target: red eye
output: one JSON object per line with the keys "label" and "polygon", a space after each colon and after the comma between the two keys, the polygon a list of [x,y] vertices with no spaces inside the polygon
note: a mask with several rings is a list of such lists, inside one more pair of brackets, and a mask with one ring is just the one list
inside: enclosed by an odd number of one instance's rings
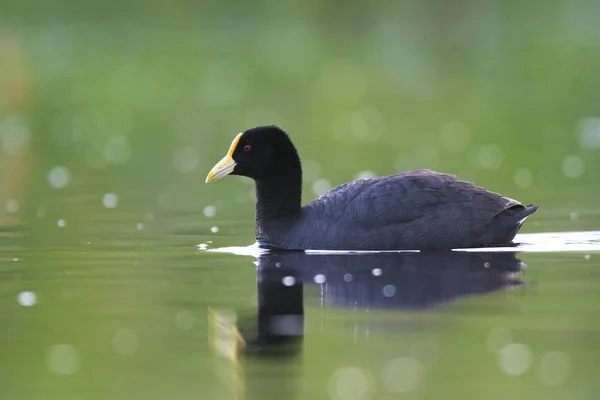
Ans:
{"label": "red eye", "polygon": [[252,148],[251,145],[248,144],[244,146],[244,151],[247,152],[251,151]]}

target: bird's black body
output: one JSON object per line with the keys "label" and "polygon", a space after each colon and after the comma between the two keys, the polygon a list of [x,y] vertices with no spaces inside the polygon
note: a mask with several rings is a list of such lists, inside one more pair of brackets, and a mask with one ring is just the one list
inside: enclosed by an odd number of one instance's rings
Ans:
{"label": "bird's black body", "polygon": [[324,250],[397,250],[401,249],[444,250],[455,248],[480,247],[510,244],[526,217],[538,210],[536,205],[523,206],[518,202],[452,176],[427,170],[418,170],[392,175],[348,182],[333,189],[301,208],[302,171],[298,154],[287,134],[278,128],[271,126],[250,129],[234,140],[230,151],[235,167],[231,173],[250,177],[256,181],[256,240],[265,247],[295,250],[317,249]]}

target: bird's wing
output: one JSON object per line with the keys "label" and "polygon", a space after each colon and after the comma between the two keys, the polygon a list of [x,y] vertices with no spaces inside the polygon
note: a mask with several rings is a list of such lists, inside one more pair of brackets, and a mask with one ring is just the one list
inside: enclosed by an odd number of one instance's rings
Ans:
{"label": "bird's wing", "polygon": [[308,205],[318,214],[331,221],[345,221],[367,228],[372,228],[404,223],[416,220],[428,214],[455,207],[462,207],[461,214],[466,212],[474,218],[492,218],[494,214],[509,206],[519,203],[508,199],[467,182],[461,181],[452,175],[442,174],[426,170],[417,170],[400,174],[349,182],[333,189]]}

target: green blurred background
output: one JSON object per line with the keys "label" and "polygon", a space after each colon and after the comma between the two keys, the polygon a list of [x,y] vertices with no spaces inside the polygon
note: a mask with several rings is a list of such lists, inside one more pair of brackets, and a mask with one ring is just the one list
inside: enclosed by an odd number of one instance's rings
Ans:
{"label": "green blurred background", "polygon": [[[200,201],[225,207],[242,189],[231,184],[204,187],[204,173],[220,158],[237,132],[261,124],[279,124],[292,135],[306,164],[307,200],[313,197],[312,185],[323,177],[331,186],[354,178],[361,170],[384,174],[420,167],[448,171],[525,201],[543,203],[565,193],[555,188],[597,188],[598,152],[600,148],[600,77],[600,30],[595,18],[600,9],[596,1],[499,2],[491,1],[339,3],[303,2],[226,3],[214,2],[46,2],[42,4],[2,0],[1,43],[2,136],[5,149],[3,172],[15,184],[3,186],[5,197],[27,196],[21,207],[37,207],[40,199],[68,193],[87,183],[104,193],[117,184],[156,192],[147,204],[157,203],[158,194],[172,190],[183,192],[165,202],[171,209],[198,208]],[[48,172],[56,165],[66,165],[75,183],[58,192],[46,183]],[[244,192],[244,205],[228,210],[233,219],[249,218],[253,208]],[[13,166],[10,156],[22,156],[23,161]]]}
{"label": "green blurred background", "polygon": [[[592,0],[331,2],[58,1],[0,0],[0,259],[0,357],[2,398],[44,399],[229,398],[213,375],[215,366],[206,345],[206,307],[244,308],[255,295],[255,272],[249,258],[197,253],[195,244],[242,245],[253,243],[254,189],[248,180],[233,178],[205,186],[205,174],[222,157],[236,133],[257,125],[278,124],[292,136],[304,161],[305,203],[329,188],[359,176],[382,175],[421,167],[452,173],[541,208],[523,229],[528,232],[594,230],[600,221],[598,169],[600,165],[600,2]],[[591,378],[561,391],[540,391],[534,376],[520,386],[478,358],[474,341],[485,341],[485,333],[497,325],[496,314],[510,308],[556,311],[554,295],[579,293],[559,317],[542,319],[546,326],[565,320],[581,335],[597,335],[597,310],[580,308],[598,300],[596,270],[581,269],[569,289],[555,286],[565,277],[559,266],[584,262],[560,256],[533,256],[532,274],[555,290],[538,297],[499,295],[467,302],[466,309],[482,312],[467,320],[466,332],[440,333],[442,342],[454,349],[459,369],[448,363],[421,398],[451,397],[445,389],[452,386],[457,398],[501,398],[526,394],[538,398],[592,398],[599,384]],[[356,345],[333,327],[307,340],[303,383],[287,392],[302,398],[328,398],[327,381],[336,360],[374,364],[390,350],[381,343]],[[46,353],[61,343],[74,343],[83,362],[76,373],[53,374]],[[582,357],[584,377],[600,359],[597,338],[571,350]],[[258,376],[292,373],[299,365],[259,365],[248,366]],[[523,313],[511,312],[501,324],[526,331],[540,325],[520,319]],[[194,313],[194,329],[173,331],[173,319],[182,311]],[[14,299],[26,290],[37,294],[36,305],[27,310]],[[136,344],[136,357],[123,358],[113,340]],[[444,321],[461,308],[414,317]],[[324,318],[316,303],[306,318],[316,324]],[[344,312],[328,311],[333,319],[344,318]],[[69,360],[69,347],[56,350]],[[589,288],[594,297],[583,296],[580,288]],[[260,392],[265,399],[283,396]],[[536,332],[523,335],[534,341]]]}

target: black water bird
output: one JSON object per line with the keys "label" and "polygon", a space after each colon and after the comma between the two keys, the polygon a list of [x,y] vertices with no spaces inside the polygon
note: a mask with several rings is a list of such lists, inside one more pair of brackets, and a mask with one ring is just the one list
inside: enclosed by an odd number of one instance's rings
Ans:
{"label": "black water bird", "polygon": [[352,181],[336,187],[304,206],[301,205],[302,183],[301,163],[296,149],[288,135],[277,126],[263,126],[247,130],[235,137],[225,157],[213,167],[206,179],[207,183],[218,180],[229,174],[249,177],[256,182],[256,240],[262,247],[292,250],[399,250],[403,249],[424,250],[439,250],[510,245],[525,219],[539,208],[535,205],[523,205],[519,202],[457,178],[452,175],[426,170],[417,170],[392,175]]}

